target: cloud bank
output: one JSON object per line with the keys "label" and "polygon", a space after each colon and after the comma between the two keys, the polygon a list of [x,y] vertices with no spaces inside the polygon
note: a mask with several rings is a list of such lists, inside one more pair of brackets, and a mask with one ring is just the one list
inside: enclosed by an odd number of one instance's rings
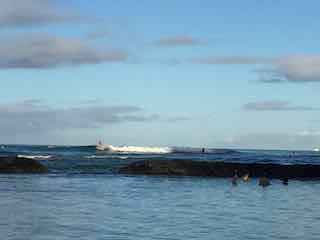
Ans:
{"label": "cloud bank", "polygon": [[288,82],[297,83],[316,82],[320,82],[320,55],[289,55],[287,56],[281,56],[276,58],[272,58],[256,56],[219,56],[197,57],[191,58],[187,61],[191,63],[202,64],[210,64],[217,65],[221,64],[228,65],[260,65],[254,71],[258,76],[258,81],[264,83],[281,83]]}
{"label": "cloud bank", "polygon": [[124,50],[103,50],[97,48],[85,41],[69,39],[70,38],[62,38],[54,36],[32,35],[25,35],[27,36],[4,37],[0,38],[0,68],[51,68],[66,65],[93,64],[105,62],[121,62],[125,61],[128,55]]}
{"label": "cloud bank", "polygon": [[54,7],[54,0],[1,0],[0,17],[0,26],[15,27],[19,26],[32,25],[45,24],[49,23],[70,22],[78,22],[83,18],[70,11],[65,11]]}
{"label": "cloud bank", "polygon": [[248,103],[243,106],[243,108],[247,110],[264,111],[305,111],[316,110],[316,109],[312,107],[302,106],[293,105],[289,102],[288,101],[274,100],[271,100],[267,101],[261,101]]}
{"label": "cloud bank", "polygon": [[193,63],[206,64],[254,64],[258,64],[273,63],[277,60],[273,58],[260,57],[256,56],[209,56],[207,57],[194,57],[189,59],[189,62]]}
{"label": "cloud bank", "polygon": [[279,83],[279,81],[300,83],[311,82],[320,82],[320,56],[314,55],[291,55],[287,56],[280,57],[274,62],[274,66],[271,68],[262,68],[257,71],[260,76],[260,81],[268,81],[272,84],[272,79],[277,79]]}
{"label": "cloud bank", "polygon": [[157,46],[160,47],[171,47],[191,45],[197,45],[201,43],[202,42],[198,39],[192,38],[187,35],[177,35],[175,36],[170,36],[166,38],[157,40],[153,43]]}
{"label": "cloud bank", "polygon": [[107,124],[116,124],[126,122],[142,122],[153,121],[156,117],[153,115],[146,115],[138,106],[92,106],[82,107],[60,108],[54,108],[43,104],[43,101],[37,100],[26,100],[26,101],[11,103],[4,103],[0,104],[0,131],[2,135],[9,134],[32,134],[59,130],[82,129],[93,129],[100,128]]}

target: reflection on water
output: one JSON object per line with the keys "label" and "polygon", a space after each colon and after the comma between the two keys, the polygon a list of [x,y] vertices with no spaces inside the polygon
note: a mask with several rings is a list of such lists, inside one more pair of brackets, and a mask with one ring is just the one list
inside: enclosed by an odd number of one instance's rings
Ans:
{"label": "reflection on water", "polygon": [[320,193],[320,181],[290,181],[288,186],[283,185],[280,180],[273,180],[271,186],[264,188],[258,186],[258,179],[251,179],[247,182],[239,180],[238,185],[233,187],[230,179],[218,179],[190,177],[138,176],[98,175],[4,175],[0,175],[0,230],[2,239],[12,240],[23,239],[128,239],[240,239],[320,239],[320,223],[318,197]]}

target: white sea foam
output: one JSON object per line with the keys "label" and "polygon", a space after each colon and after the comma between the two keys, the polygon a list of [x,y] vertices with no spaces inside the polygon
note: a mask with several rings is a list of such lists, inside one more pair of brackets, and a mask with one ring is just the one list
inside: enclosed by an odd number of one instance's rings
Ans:
{"label": "white sea foam", "polygon": [[119,146],[107,145],[102,148],[100,147],[97,149],[102,150],[115,152],[128,153],[151,153],[162,154],[169,153],[171,152],[171,148],[167,147],[152,147],[134,146]]}
{"label": "white sea foam", "polygon": [[49,155],[17,155],[17,157],[21,158],[36,159],[48,159],[52,157]]}
{"label": "white sea foam", "polygon": [[98,155],[93,155],[89,156],[85,156],[84,158],[93,159],[114,159],[112,158],[121,159],[126,159],[129,157],[127,156],[114,156]]}
{"label": "white sea foam", "polygon": [[222,154],[234,152],[234,150],[230,149],[212,148],[208,148],[186,147],[157,147],[135,146],[121,146],[107,145],[97,144],[96,149],[103,151],[122,153],[127,153],[148,154],[157,154],[178,153],[193,153],[197,154],[201,153],[220,154]]}

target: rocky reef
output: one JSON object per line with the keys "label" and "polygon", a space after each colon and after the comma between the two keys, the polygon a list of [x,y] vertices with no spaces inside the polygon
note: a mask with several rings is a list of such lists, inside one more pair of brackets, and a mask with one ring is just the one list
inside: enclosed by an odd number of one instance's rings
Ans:
{"label": "rocky reef", "polygon": [[218,162],[211,162],[187,160],[182,160],[179,159],[175,160],[148,160],[135,162],[126,167],[122,168],[117,172],[120,174],[142,174],[165,175],[195,176],[218,177],[232,177],[237,171],[237,175],[241,177],[248,173],[250,177],[261,177],[266,175],[270,178],[289,179],[287,178],[306,179],[311,179],[320,178],[320,165],[304,164],[287,165],[275,164],[244,163]]}
{"label": "rocky reef", "polygon": [[19,157],[0,157],[0,173],[3,174],[15,174],[38,173],[48,173],[50,172],[47,167],[43,165],[38,161],[31,159]]}

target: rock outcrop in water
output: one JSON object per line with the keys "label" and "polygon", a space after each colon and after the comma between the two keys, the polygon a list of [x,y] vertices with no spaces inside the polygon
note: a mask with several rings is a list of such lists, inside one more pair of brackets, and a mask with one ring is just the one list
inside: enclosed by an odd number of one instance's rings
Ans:
{"label": "rock outcrop in water", "polygon": [[250,177],[263,177],[265,174],[270,178],[289,179],[287,178],[307,179],[320,178],[320,165],[305,164],[297,165],[299,164],[292,165],[270,164],[246,163],[213,162],[209,162],[188,160],[147,160],[143,161],[140,161],[133,163],[126,167],[122,168],[117,172],[120,174],[143,174],[166,175],[196,176],[221,177],[234,177],[235,170],[240,177],[248,173]]}
{"label": "rock outcrop in water", "polygon": [[26,158],[14,157],[0,157],[0,173],[5,174],[14,174],[35,173],[49,173],[50,171],[43,165],[39,162],[35,160]]}

